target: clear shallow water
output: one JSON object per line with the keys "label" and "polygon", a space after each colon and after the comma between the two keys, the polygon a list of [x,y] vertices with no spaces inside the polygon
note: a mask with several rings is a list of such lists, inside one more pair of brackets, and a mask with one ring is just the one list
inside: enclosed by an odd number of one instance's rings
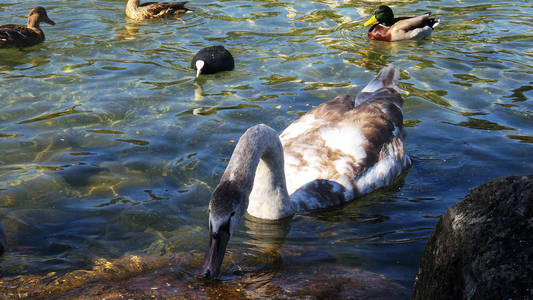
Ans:
{"label": "clear shallow water", "polygon": [[[235,256],[261,257],[273,250],[282,253],[323,253],[302,262],[285,257],[284,263],[319,264],[325,256],[339,264],[381,274],[410,290],[428,235],[442,213],[475,186],[500,175],[532,173],[533,133],[532,5],[527,1],[443,1],[401,1],[389,3],[398,15],[431,11],[440,17],[442,23],[428,40],[390,43],[368,41],[362,25],[379,2],[306,1],[191,1],[194,13],[185,15],[186,25],[174,20],[157,20],[135,23],[124,18],[124,1],[24,1],[3,1],[0,5],[1,23],[25,23],[30,8],[43,4],[56,26],[43,25],[47,40],[44,44],[23,50],[0,49],[0,218],[8,234],[11,249],[0,261],[2,276],[56,274],[92,267],[98,259],[115,259],[132,252],[141,256],[190,252],[200,262],[207,245],[207,207],[210,193],[220,178],[237,140],[247,127],[263,122],[280,131],[308,109],[342,93],[356,94],[383,66],[391,63],[401,69],[400,85],[405,97],[404,115],[408,131],[407,148],[414,166],[394,185],[339,208],[294,217],[289,224],[269,227],[267,243],[251,221],[233,237],[228,251]],[[189,60],[199,48],[223,43],[236,57],[236,70],[203,77],[195,83]],[[248,259],[231,259],[223,280],[234,281],[231,270],[251,264]],[[263,265],[270,266],[270,258],[264,258]],[[284,272],[281,266],[272,272]]]}

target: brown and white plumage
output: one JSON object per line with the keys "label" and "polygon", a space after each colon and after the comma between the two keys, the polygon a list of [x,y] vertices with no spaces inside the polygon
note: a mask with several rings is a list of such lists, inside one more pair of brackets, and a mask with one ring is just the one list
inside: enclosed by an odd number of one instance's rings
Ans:
{"label": "brown and white plumage", "polygon": [[31,10],[28,16],[27,26],[10,24],[0,25],[0,48],[14,47],[19,48],[32,46],[42,42],[45,40],[45,36],[40,27],[40,23],[44,22],[54,26],[55,24],[47,15],[46,8],[38,6]]}
{"label": "brown and white plumage", "polygon": [[184,21],[178,17],[178,14],[186,12],[190,10],[184,6],[188,1],[182,2],[147,2],[140,5],[139,0],[128,0],[125,11],[127,16],[132,19],[137,20],[142,20],[156,18],[162,18],[173,17],[179,20]]}
{"label": "brown and white plumage", "polygon": [[403,100],[397,89],[398,71],[393,67],[385,67],[356,97],[341,95],[316,107],[294,122],[279,135],[271,128],[262,124],[251,127],[240,138],[219,184],[214,190],[210,203],[209,226],[211,239],[208,253],[202,269],[203,277],[218,277],[227,243],[236,225],[243,217],[245,211],[257,218],[275,220],[290,216],[300,211],[319,209],[347,202],[390,183],[409,167],[411,162],[404,148],[404,134],[402,108]]}
{"label": "brown and white plumage", "polygon": [[285,157],[285,171],[288,191],[298,210],[317,209],[346,202],[388,184],[410,165],[410,161],[404,149],[403,141],[405,137],[402,112],[403,100],[397,91],[396,83],[400,74],[392,66],[382,70],[379,75],[366,86],[355,98],[348,95],[341,95],[315,108],[290,125],[280,136],[283,145]]}

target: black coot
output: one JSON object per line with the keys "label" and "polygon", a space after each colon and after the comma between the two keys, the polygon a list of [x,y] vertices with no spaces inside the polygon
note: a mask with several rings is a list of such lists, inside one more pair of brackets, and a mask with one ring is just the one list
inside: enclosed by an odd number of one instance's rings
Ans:
{"label": "black coot", "polygon": [[211,74],[223,71],[229,71],[234,69],[234,61],[233,57],[229,51],[222,46],[214,46],[203,48],[193,57],[191,64],[191,68],[197,69],[196,78],[201,74]]}

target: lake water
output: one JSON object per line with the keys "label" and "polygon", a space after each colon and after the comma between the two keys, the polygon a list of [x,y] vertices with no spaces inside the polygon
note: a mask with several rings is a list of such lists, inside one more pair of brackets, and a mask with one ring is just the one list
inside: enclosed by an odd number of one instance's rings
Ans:
{"label": "lake water", "polygon": [[[530,1],[388,1],[397,15],[432,11],[442,22],[427,40],[390,43],[369,41],[363,23],[380,3],[373,1],[273,1],[224,1],[194,0],[188,4],[195,12],[182,16],[186,24],[173,20],[128,21],[124,14],[125,1],[1,1],[0,23],[26,24],[26,15],[33,6],[43,5],[56,26],[42,25],[47,40],[42,44],[22,50],[0,48],[0,218],[6,230],[11,250],[0,259],[0,275],[15,280],[24,276],[44,276],[53,279],[76,270],[92,269],[100,259],[111,261],[132,254],[144,257],[187,253],[194,262],[187,275],[197,272],[208,243],[207,221],[209,196],[224,170],[237,139],[250,126],[263,122],[280,132],[303,113],[341,93],[356,94],[384,65],[393,64],[401,70],[400,86],[405,100],[404,117],[408,132],[407,147],[414,166],[394,184],[344,206],[294,217],[289,223],[267,226],[248,220],[231,239],[222,281],[232,283],[236,268],[253,277],[255,271],[284,273],[288,266],[319,265],[326,260],[340,266],[383,275],[410,292],[427,239],[439,216],[473,187],[498,176],[533,173],[533,48],[532,25],[533,6]],[[202,47],[223,44],[235,55],[236,70],[194,79],[195,72],[188,67],[193,54]],[[290,259],[298,252],[306,259]]]}

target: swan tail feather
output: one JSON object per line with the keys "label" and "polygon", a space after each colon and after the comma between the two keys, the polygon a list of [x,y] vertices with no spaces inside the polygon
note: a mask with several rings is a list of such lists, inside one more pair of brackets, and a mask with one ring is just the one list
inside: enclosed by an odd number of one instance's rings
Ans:
{"label": "swan tail feather", "polygon": [[391,65],[383,68],[375,78],[369,82],[366,86],[360,93],[370,92],[374,92],[382,88],[392,88],[399,92],[401,92],[397,85],[400,75],[398,69]]}

